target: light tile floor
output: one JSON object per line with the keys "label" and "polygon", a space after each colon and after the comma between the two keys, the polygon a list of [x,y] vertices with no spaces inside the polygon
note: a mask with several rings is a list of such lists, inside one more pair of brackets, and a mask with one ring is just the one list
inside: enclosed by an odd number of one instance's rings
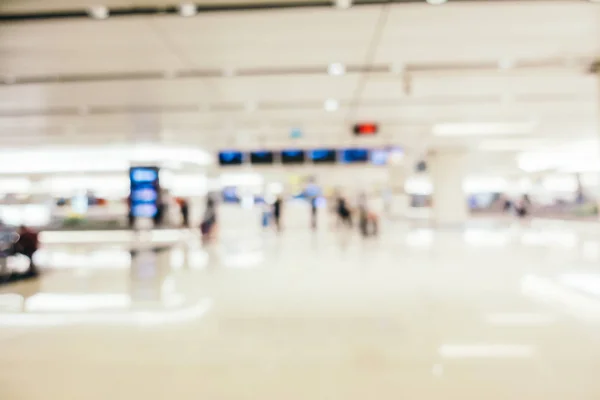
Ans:
{"label": "light tile floor", "polygon": [[203,399],[351,400],[355,399],[600,400],[600,242],[595,234],[559,226],[528,227],[480,224],[463,231],[453,230],[437,231],[398,224],[386,228],[380,238],[363,240],[354,233],[291,229],[278,236],[271,231],[256,235],[234,230],[222,233],[219,242],[203,250],[193,239],[171,250],[158,253],[143,251],[131,259],[128,249],[104,246],[48,247],[39,253],[40,264],[50,266],[39,281],[0,287],[0,400]]}

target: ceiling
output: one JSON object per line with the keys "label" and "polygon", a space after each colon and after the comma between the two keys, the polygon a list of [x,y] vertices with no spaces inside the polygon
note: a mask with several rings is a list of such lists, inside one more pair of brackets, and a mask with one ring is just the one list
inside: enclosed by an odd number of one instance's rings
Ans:
{"label": "ceiling", "polygon": [[[513,160],[515,151],[596,138],[598,113],[598,81],[589,69],[600,49],[600,5],[582,1],[490,1],[450,2],[436,7],[425,3],[363,5],[341,10],[334,7],[305,7],[273,10],[203,13],[187,18],[174,15],[122,16],[100,20],[73,18],[0,23],[0,146],[31,146],[58,144],[90,145],[139,141],[201,146],[210,150],[228,147],[276,147],[290,145],[290,129],[299,128],[304,136],[295,145],[400,144],[419,154],[433,147],[464,147],[475,151],[472,156],[488,168]],[[438,137],[432,134],[437,124],[504,124],[530,127],[515,134]],[[71,0],[2,1],[0,13],[85,9],[86,2]],[[369,120],[380,124],[380,133],[374,138],[358,140],[350,133],[353,123]],[[109,7],[160,5],[159,1],[107,1]],[[347,70],[343,76],[329,76],[328,64],[341,62]],[[339,109],[329,112],[323,108],[327,98],[339,101]]]}

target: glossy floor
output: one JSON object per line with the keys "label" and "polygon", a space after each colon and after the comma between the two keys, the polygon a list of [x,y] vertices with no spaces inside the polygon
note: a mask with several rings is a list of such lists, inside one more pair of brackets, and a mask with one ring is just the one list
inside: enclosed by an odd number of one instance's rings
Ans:
{"label": "glossy floor", "polygon": [[598,400],[600,394],[600,252],[595,229],[539,223],[532,228],[481,223],[466,230],[435,231],[397,223],[385,228],[380,239],[361,240],[355,233],[291,229],[278,236],[271,231],[256,235],[243,230],[223,232],[217,244],[201,249],[192,235],[177,247],[156,252],[144,248],[133,253],[117,246],[50,246],[39,253],[39,262],[47,267],[41,280],[0,287],[0,400],[77,399],[287,399],[502,399],[557,399]]}

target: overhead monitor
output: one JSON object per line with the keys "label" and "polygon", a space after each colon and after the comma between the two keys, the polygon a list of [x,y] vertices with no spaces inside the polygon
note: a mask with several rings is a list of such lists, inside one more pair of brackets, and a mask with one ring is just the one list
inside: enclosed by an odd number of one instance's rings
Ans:
{"label": "overhead monitor", "polygon": [[389,153],[388,150],[384,149],[372,149],[370,152],[370,160],[371,164],[376,165],[387,165]]}
{"label": "overhead monitor", "polygon": [[219,154],[219,165],[223,166],[240,165],[243,163],[244,158],[242,152],[238,151],[220,151]]}
{"label": "overhead monitor", "polygon": [[337,159],[336,149],[328,149],[322,148],[320,149],[314,149],[310,151],[310,158],[314,164],[335,163]]}
{"label": "overhead monitor", "polygon": [[349,149],[344,149],[340,151],[340,161],[347,164],[356,163],[366,163],[369,159],[369,151],[364,148],[347,148]]}
{"label": "overhead monitor", "polygon": [[274,153],[271,151],[252,151],[250,154],[250,160],[251,164],[256,165],[262,165],[273,164],[274,158]]}
{"label": "overhead monitor", "polygon": [[280,157],[282,164],[301,164],[305,162],[305,151],[298,149],[286,149],[281,151]]}

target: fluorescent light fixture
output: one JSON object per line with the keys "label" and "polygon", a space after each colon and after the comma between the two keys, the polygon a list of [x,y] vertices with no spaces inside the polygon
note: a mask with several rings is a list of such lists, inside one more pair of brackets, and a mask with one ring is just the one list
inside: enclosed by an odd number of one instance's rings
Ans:
{"label": "fluorescent light fixture", "polygon": [[328,66],[328,71],[329,75],[334,76],[341,76],[345,74],[346,70],[344,64],[337,62],[333,63]]}
{"label": "fluorescent light fixture", "polygon": [[86,147],[61,147],[38,149],[12,149],[0,150],[0,174],[24,174],[70,172],[107,172],[126,171],[132,163],[152,163],[157,166],[167,162],[174,161],[204,166],[209,165],[214,162],[213,156],[207,152],[198,148],[178,146],[174,147],[154,145],[129,145],[127,146]]}
{"label": "fluorescent light fixture", "polygon": [[183,3],[179,5],[179,12],[181,16],[186,17],[191,17],[197,14],[197,9],[196,4],[192,3]]}
{"label": "fluorescent light fixture", "polygon": [[257,108],[257,103],[252,101],[247,101],[249,102],[246,102],[244,107],[246,112],[250,112],[249,113],[256,111],[258,107]]}
{"label": "fluorescent light fixture", "polygon": [[485,151],[496,151],[500,152],[519,151],[542,148],[547,145],[547,141],[539,139],[492,139],[490,140],[486,140],[480,143],[477,147],[478,150]]}
{"label": "fluorescent light fixture", "polygon": [[7,84],[12,84],[16,83],[17,80],[15,76],[13,75],[5,75],[3,78],[4,83]]}
{"label": "fluorescent light fixture", "polygon": [[105,19],[109,17],[109,11],[108,7],[101,5],[96,5],[89,7],[88,12],[88,13],[92,18],[97,19]]}
{"label": "fluorescent light fixture", "polygon": [[392,63],[390,67],[390,72],[394,73],[399,75],[405,72],[406,67],[405,66],[403,63]]}
{"label": "fluorescent light fixture", "polygon": [[498,344],[444,344],[438,350],[439,354],[444,358],[464,359],[467,358],[530,358],[534,355],[534,350],[532,346],[528,345]]}
{"label": "fluorescent light fixture", "polygon": [[536,124],[533,122],[525,122],[523,123],[446,123],[436,124],[433,128],[433,134],[436,136],[444,136],[448,137],[453,136],[503,135],[524,134],[528,134],[532,132]]}
{"label": "fluorescent light fixture", "polygon": [[433,5],[439,5],[443,4],[447,2],[447,0],[426,0],[427,3]]}
{"label": "fluorescent light fixture", "polygon": [[557,317],[551,314],[531,313],[494,313],[485,315],[486,323],[496,326],[515,327],[544,326],[552,325],[557,321]]}
{"label": "fluorescent light fixture", "polygon": [[327,99],[324,103],[324,109],[329,112],[333,112],[338,110],[339,108],[339,103],[337,100],[333,99]]}
{"label": "fluorescent light fixture", "polygon": [[515,62],[513,59],[507,58],[505,59],[503,59],[498,62],[498,68],[502,70],[506,70],[514,68],[515,64]]}
{"label": "fluorescent light fixture", "polygon": [[346,9],[351,7],[352,5],[352,0],[334,0],[335,7],[341,9]]}
{"label": "fluorescent light fixture", "polygon": [[227,77],[231,77],[235,76],[236,72],[236,69],[232,67],[228,67],[223,70],[223,76]]}

